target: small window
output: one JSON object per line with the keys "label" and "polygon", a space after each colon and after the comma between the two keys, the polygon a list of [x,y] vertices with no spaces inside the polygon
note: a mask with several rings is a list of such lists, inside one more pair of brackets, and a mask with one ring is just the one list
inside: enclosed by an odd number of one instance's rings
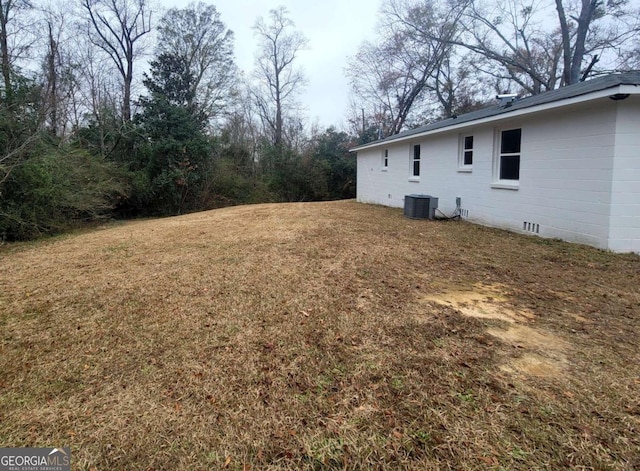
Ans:
{"label": "small window", "polygon": [[412,170],[412,177],[419,177],[420,175],[420,166],[421,152],[421,148],[419,144],[413,146]]}
{"label": "small window", "polygon": [[512,130],[501,131],[499,162],[498,161],[499,167],[499,180],[519,180],[521,145],[521,129],[512,129]]}
{"label": "small window", "polygon": [[466,170],[470,170],[472,166],[473,162],[474,140],[474,136],[461,136],[460,143],[459,166],[462,169]]}
{"label": "small window", "polygon": [[467,166],[472,165],[473,161],[473,136],[466,136],[464,139],[464,148],[463,161],[463,165]]}
{"label": "small window", "polygon": [[383,151],[382,162],[382,167],[383,169],[387,169],[388,167],[389,151],[388,149],[384,149]]}

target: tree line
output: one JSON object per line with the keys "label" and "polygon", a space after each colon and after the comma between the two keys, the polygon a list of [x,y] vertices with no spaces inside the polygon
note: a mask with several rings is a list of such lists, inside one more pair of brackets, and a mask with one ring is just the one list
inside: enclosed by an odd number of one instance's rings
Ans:
{"label": "tree line", "polygon": [[256,59],[253,71],[240,71],[234,62],[234,37],[214,5],[201,2],[162,11],[149,0],[52,0],[48,3],[31,0],[0,0],[0,240],[22,240],[62,231],[71,226],[104,219],[173,215],[234,204],[349,198],[355,196],[355,159],[347,152],[351,146],[485,105],[495,92],[512,91],[533,94],[577,82],[595,74],[638,67],[638,8],[626,0],[506,0],[383,0],[375,41],[363,42],[357,54],[349,59],[346,74],[353,88],[349,126],[320,129],[309,125],[298,97],[306,81],[299,64],[299,53],[309,45],[307,39],[294,25],[283,6],[255,19]]}

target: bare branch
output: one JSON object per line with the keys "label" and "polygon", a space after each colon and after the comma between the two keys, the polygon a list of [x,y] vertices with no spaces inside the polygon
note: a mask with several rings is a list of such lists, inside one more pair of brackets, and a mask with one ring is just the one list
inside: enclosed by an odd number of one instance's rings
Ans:
{"label": "bare branch", "polygon": [[88,15],[90,40],[104,51],[112,60],[122,77],[124,88],[123,104],[122,109],[124,122],[131,120],[131,89],[133,78],[133,70],[134,62],[138,54],[138,41],[151,31],[151,12],[147,8],[146,0],[82,0],[82,5]]}
{"label": "bare branch", "polygon": [[258,105],[259,109],[263,114],[269,112],[270,116],[261,116],[262,120],[268,124],[273,137],[273,144],[278,145],[283,143],[284,130],[283,125],[285,117],[286,108],[294,106],[293,99],[305,83],[305,79],[301,71],[293,67],[299,52],[307,46],[307,40],[300,32],[292,31],[294,24],[287,16],[287,11],[283,6],[270,11],[268,24],[263,18],[258,18],[254,27],[257,36],[260,42],[260,49],[256,59],[256,68],[254,76],[262,88],[262,92],[257,92],[256,95],[261,95]]}

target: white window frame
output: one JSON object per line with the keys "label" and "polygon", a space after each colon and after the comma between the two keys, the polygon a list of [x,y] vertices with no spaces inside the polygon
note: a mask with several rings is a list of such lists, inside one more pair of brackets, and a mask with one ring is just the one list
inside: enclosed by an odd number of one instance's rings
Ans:
{"label": "white window frame", "polygon": [[[473,134],[461,134],[459,138],[458,170],[460,172],[471,172],[473,167],[473,159],[475,151],[475,139]],[[471,164],[465,164],[465,156],[467,152],[471,152],[471,157],[472,161]],[[466,142],[467,138],[472,138],[472,148],[466,148]]]}
{"label": "white window frame", "polygon": [[[410,146],[410,166],[409,181],[420,181],[420,175],[422,171],[422,155],[421,144],[417,143]],[[415,164],[418,163],[418,174],[415,173]],[[416,160],[416,147],[418,150],[418,157]]]}
{"label": "white window frame", "polygon": [[382,171],[387,171],[388,169],[389,155],[389,150],[390,149],[386,148],[382,150],[382,158],[381,167]]}
{"label": "white window frame", "polygon": [[[491,188],[516,190],[519,188],[520,176],[521,178],[520,166],[522,158],[522,127],[509,127],[496,129],[494,141],[493,181]],[[502,137],[504,132],[513,131],[516,130],[520,130],[520,151],[513,153],[502,153]],[[502,157],[513,157],[515,156],[519,157],[518,179],[502,179],[501,176]]]}

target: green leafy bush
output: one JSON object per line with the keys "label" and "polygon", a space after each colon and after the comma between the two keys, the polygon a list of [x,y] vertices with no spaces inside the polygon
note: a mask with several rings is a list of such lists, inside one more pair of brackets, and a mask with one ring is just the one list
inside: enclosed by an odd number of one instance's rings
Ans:
{"label": "green leafy bush", "polygon": [[122,171],[112,163],[91,155],[82,150],[51,148],[39,149],[36,154],[24,159],[22,163],[14,168],[0,188],[0,237],[4,240],[24,240],[43,235],[56,233],[82,222],[93,221],[109,217],[114,207],[128,195],[129,188]]}

